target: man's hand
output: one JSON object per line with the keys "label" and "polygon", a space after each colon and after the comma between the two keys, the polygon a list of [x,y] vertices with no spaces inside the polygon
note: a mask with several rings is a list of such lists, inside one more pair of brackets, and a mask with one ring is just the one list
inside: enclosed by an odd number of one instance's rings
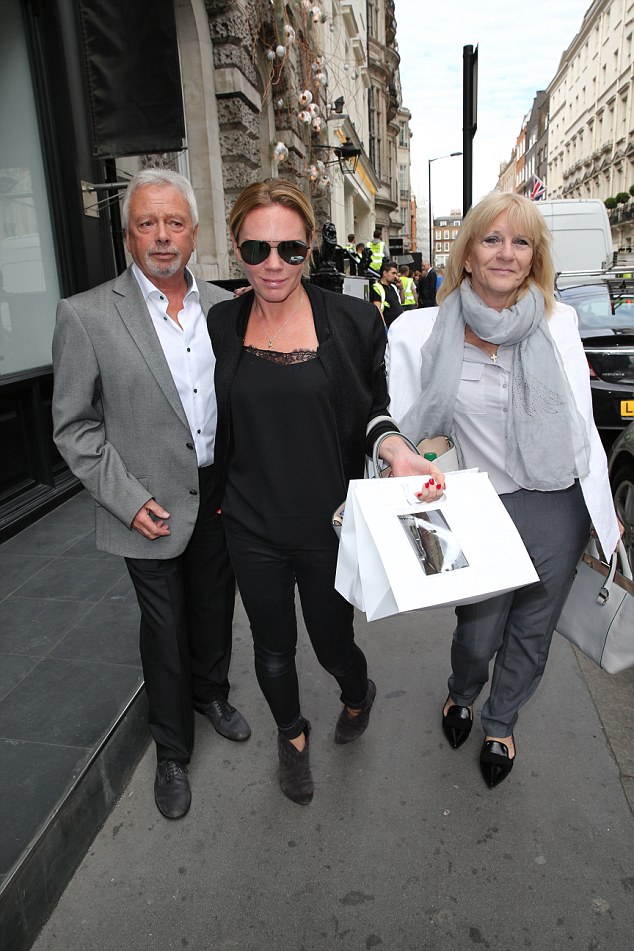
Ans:
{"label": "man's hand", "polygon": [[166,536],[170,534],[170,529],[165,520],[170,517],[170,513],[163,509],[154,499],[150,498],[137,513],[133,519],[131,527],[137,531],[146,538],[150,540],[155,540],[162,536]]}

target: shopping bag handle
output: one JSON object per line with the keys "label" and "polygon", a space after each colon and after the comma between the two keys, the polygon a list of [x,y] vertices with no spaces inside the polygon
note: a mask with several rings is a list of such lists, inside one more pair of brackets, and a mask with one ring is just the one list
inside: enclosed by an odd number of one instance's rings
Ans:
{"label": "shopping bag handle", "polygon": [[378,437],[374,445],[373,452],[372,461],[374,473],[373,478],[381,478],[381,466],[379,460],[379,450],[382,443],[385,439],[391,436],[398,436],[405,441],[408,446],[416,455],[420,455],[416,446],[408,437],[397,431],[392,431],[384,433]]}

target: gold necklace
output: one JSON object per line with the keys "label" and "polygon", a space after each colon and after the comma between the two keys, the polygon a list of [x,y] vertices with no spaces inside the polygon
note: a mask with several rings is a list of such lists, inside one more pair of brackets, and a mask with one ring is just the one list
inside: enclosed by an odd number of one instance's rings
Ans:
{"label": "gold necklace", "polygon": [[[256,300],[257,307],[256,311],[256,315],[261,326],[262,330],[268,341],[268,349],[273,349],[273,342],[277,337],[285,328],[289,322],[297,314],[297,310],[289,316],[275,333],[271,337],[265,327],[264,322],[260,314],[260,310],[259,301]],[[303,288],[300,294],[300,300],[298,304],[298,311],[303,302]]]}

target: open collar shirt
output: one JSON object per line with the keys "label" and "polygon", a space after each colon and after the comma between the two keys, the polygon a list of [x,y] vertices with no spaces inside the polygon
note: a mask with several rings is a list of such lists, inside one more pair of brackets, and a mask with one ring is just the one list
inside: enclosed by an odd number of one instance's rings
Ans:
{"label": "open collar shirt", "polygon": [[139,285],[179,395],[189,425],[198,459],[198,466],[202,468],[213,463],[217,418],[217,406],[214,384],[215,358],[207,328],[206,318],[201,305],[198,288],[193,274],[186,268],[185,276],[188,287],[178,319],[181,326],[167,314],[168,299],[133,263],[131,269]]}

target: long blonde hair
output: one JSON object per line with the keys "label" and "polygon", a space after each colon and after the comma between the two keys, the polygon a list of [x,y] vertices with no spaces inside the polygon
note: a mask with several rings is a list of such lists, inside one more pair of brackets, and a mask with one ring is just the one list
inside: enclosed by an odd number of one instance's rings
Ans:
{"label": "long blonde hair", "polygon": [[437,293],[437,299],[440,304],[468,275],[464,265],[470,255],[474,242],[482,238],[500,214],[506,213],[510,228],[530,239],[533,247],[533,256],[530,271],[522,287],[518,288],[518,299],[525,293],[530,283],[534,283],[544,296],[546,315],[553,313],[555,302],[554,294],[555,270],[551,253],[551,236],[544,217],[532,201],[515,193],[504,193],[495,191],[489,194],[469,210],[455,240],[446,266],[444,279]]}

